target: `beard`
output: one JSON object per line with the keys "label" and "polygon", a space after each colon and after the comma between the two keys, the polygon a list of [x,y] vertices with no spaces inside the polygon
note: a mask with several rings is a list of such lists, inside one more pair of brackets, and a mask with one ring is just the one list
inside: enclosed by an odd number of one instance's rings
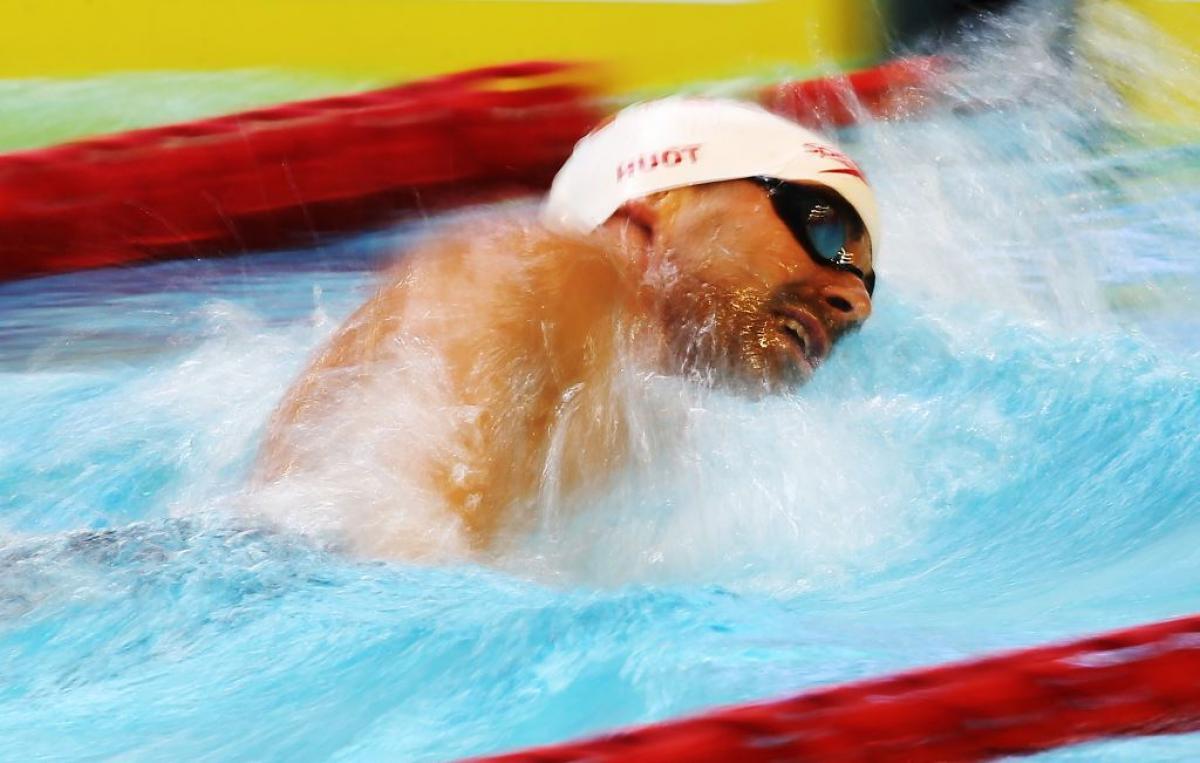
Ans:
{"label": "beard", "polygon": [[804,357],[781,329],[781,321],[774,309],[781,297],[760,287],[725,287],[680,275],[662,292],[660,313],[667,342],[667,372],[684,376],[708,385],[754,396],[769,393],[804,382],[811,376],[814,365]]}

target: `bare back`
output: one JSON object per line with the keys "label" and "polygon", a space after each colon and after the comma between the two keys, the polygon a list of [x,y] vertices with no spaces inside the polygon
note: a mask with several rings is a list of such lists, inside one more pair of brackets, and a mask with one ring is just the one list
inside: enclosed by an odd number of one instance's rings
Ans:
{"label": "bare back", "polygon": [[[319,435],[341,417],[363,389],[380,383],[427,389],[420,404],[428,415],[422,430],[373,422],[388,433],[388,468],[403,470],[460,521],[472,546],[485,549],[505,525],[519,525],[547,485],[566,495],[596,484],[625,458],[625,419],[612,387],[620,340],[634,332],[636,290],[604,241],[560,238],[526,225],[489,223],[487,232],[476,235],[464,232],[440,238],[408,254],[373,296],[347,321],[290,390],[269,425],[257,472],[260,482],[276,481],[318,466],[330,447]],[[344,447],[353,447],[354,430],[341,437]]]}

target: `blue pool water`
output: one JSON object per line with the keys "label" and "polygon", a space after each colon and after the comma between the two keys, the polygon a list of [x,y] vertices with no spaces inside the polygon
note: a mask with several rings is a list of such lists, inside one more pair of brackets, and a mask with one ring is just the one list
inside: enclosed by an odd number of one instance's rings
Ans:
{"label": "blue pool water", "polygon": [[[0,665],[0,760],[440,760],[559,740],[626,724],[1200,610],[1200,255],[1200,143],[1156,147],[1125,128],[1115,110],[1097,114],[1052,92],[1006,109],[864,128],[846,138],[878,187],[886,223],[875,314],[803,390],[754,403],[662,381],[687,426],[683,444],[578,518],[547,523],[492,569],[458,561],[432,567],[340,557],[301,533],[261,531],[242,519],[243,486],[268,414],[315,347],[371,289],[373,268],[420,231],[420,225],[305,252],[95,272],[0,285]],[[1186,736],[1098,745],[1047,756],[1064,760],[1183,760],[1200,756],[1200,737]],[[302,519],[311,508],[300,494],[290,508]]]}

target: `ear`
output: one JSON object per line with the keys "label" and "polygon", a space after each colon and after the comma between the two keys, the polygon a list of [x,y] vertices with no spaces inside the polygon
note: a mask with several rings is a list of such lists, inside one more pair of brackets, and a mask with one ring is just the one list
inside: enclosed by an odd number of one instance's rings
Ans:
{"label": "ear", "polygon": [[628,201],[619,208],[616,215],[623,217],[646,232],[651,239],[660,217],[660,212],[655,199],[644,197]]}
{"label": "ear", "polygon": [[624,224],[634,226],[645,238],[647,243],[653,239],[662,219],[664,201],[667,194],[664,191],[625,202],[613,215],[613,219],[622,220]]}
{"label": "ear", "polygon": [[644,271],[650,267],[657,239],[663,226],[670,221],[671,191],[665,191],[652,194],[625,202],[604,225],[620,236],[637,266]]}

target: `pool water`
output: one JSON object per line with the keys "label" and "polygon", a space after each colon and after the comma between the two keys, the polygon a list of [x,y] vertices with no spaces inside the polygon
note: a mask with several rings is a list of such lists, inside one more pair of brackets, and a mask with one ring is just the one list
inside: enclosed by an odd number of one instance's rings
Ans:
{"label": "pool water", "polygon": [[[443,760],[576,737],[612,727],[1200,610],[1200,254],[1200,141],[1149,142],[1085,64],[1068,65],[1038,40],[1009,40],[962,71],[957,95],[992,108],[944,109],[908,124],[870,124],[842,136],[878,188],[885,224],[875,314],[801,390],[754,402],[668,380],[648,393],[685,423],[683,440],[579,517],[551,517],[493,568],[461,560],[430,566],[349,558],[328,550],[318,535],[263,530],[245,519],[245,481],[269,414],[313,350],[371,290],[376,269],[426,228],[422,222],[308,251],[82,273],[0,285],[0,650],[0,760]],[[1181,760],[1200,756],[1200,737],[1193,735],[1087,746],[1046,756],[1066,760]],[[997,81],[991,54],[1021,61],[1038,76]],[[313,507],[299,494],[291,508],[301,529]]]}

